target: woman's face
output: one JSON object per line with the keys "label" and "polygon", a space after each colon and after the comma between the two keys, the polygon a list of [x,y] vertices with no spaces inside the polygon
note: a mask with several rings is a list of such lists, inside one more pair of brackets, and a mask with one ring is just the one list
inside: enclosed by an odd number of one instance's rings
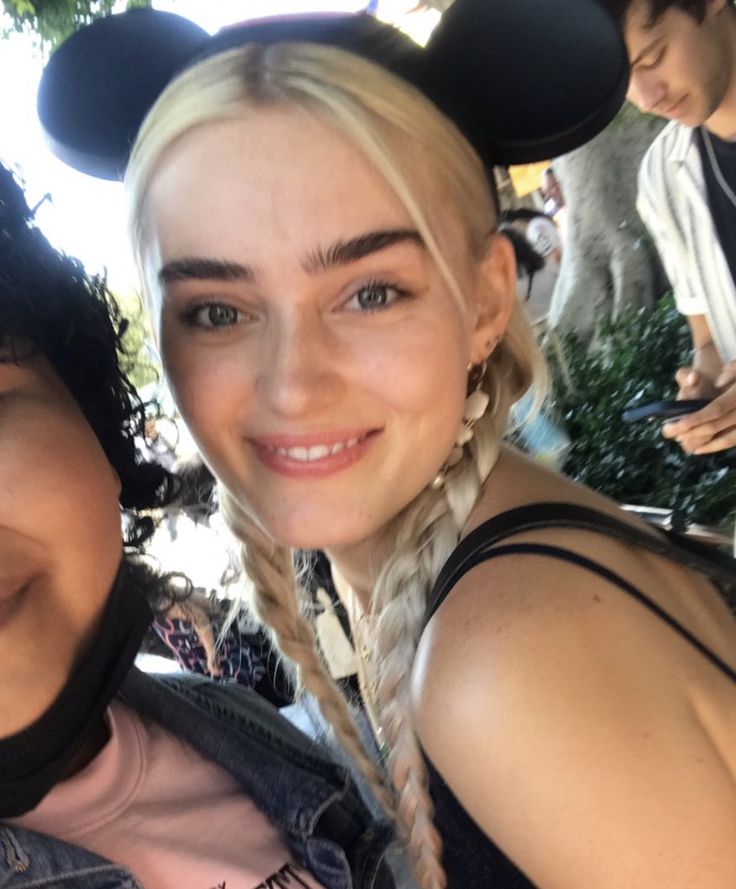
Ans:
{"label": "woman's face", "polygon": [[0,737],[6,737],[30,725],[48,708],[65,684],[94,627],[113,582],[122,554],[120,516],[118,503],[119,483],[95,436],[67,389],[42,356],[24,358],[17,364],[0,359],[0,677]]}
{"label": "woman's face", "polygon": [[[201,126],[171,147],[156,170],[147,198],[145,221],[153,237],[146,258],[147,283],[159,297],[159,335],[164,364],[179,408],[212,470],[274,539],[290,546],[332,548],[359,543],[376,534],[431,481],[453,446],[464,403],[468,364],[484,358],[492,333],[473,310],[459,306],[438,271],[406,210],[384,180],[354,147],[333,129],[294,111],[271,108],[242,119]],[[473,307],[478,275],[468,262],[459,282]],[[454,232],[455,256],[463,256],[462,238]]]}

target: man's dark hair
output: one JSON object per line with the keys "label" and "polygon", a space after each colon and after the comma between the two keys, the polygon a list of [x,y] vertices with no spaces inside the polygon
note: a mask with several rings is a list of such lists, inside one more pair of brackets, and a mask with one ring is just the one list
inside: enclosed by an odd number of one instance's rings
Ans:
{"label": "man's dark hair", "polygon": [[[643,0],[648,4],[649,12],[647,27],[654,27],[665,13],[671,8],[675,8],[689,15],[699,23],[704,20],[707,6],[707,0]],[[609,10],[615,18],[624,23],[632,5],[637,1],[635,0],[601,0],[603,6]]]}
{"label": "man's dark hair", "polygon": [[524,235],[509,224],[501,224],[497,230],[511,242],[514,251],[517,267],[517,278],[527,275],[528,280],[525,301],[530,299],[534,275],[546,265],[545,259],[533,247]]}
{"label": "man's dark hair", "polygon": [[143,459],[135,441],[145,436],[146,409],[120,365],[125,355],[122,342],[127,324],[102,278],[88,276],[80,262],[57,251],[33,223],[34,211],[30,210],[23,190],[10,171],[0,164],[0,361],[20,361],[34,353],[41,353],[50,363],[80,407],[121,481],[120,504],[128,513],[127,544],[138,549],[153,531],[153,521],[138,511],[160,508],[170,503],[178,492],[178,480],[159,465]]}
{"label": "man's dark hair", "polygon": [[535,219],[540,218],[545,219],[554,224],[552,217],[545,213],[540,211],[525,207],[521,207],[504,211],[499,218],[499,224],[510,224],[517,221],[526,222],[530,222]]}

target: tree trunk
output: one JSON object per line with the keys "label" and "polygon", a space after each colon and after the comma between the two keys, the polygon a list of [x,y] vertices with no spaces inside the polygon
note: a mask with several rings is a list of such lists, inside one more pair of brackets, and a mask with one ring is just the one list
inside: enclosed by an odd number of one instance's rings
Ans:
{"label": "tree trunk", "polygon": [[663,125],[664,121],[641,114],[627,105],[609,127],[589,143],[554,162],[555,173],[561,184],[567,210],[566,236],[560,273],[550,304],[549,325],[562,332],[576,330],[584,337],[590,336],[601,320],[616,315],[626,308],[651,308],[667,286],[656,251],[636,210],[637,176],[643,155]]}

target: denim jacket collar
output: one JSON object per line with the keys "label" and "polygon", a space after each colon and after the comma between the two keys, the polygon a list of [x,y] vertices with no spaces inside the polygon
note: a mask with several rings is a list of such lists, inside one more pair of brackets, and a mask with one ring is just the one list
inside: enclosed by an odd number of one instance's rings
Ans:
{"label": "denim jacket collar", "polygon": [[[280,829],[291,849],[327,889],[391,889],[392,882],[384,856],[392,835],[387,825],[373,823],[346,769],[328,759],[321,750],[256,693],[235,684],[219,684],[197,676],[153,677],[133,668],[121,686],[121,697],[140,714],[156,721],[232,774],[272,823]],[[59,874],[71,874],[73,889],[136,889],[137,884],[128,872],[84,850],[32,832],[0,825],[0,889],[25,889],[58,886]]]}
{"label": "denim jacket collar", "polygon": [[347,771],[327,758],[315,744],[287,721],[267,702],[256,693],[234,683],[215,683],[192,674],[161,677],[152,677],[134,668],[127,676],[121,688],[120,696],[142,715],[159,723],[234,775],[261,810],[274,824],[291,833],[305,835],[313,833],[315,823],[326,807],[355,791]]}

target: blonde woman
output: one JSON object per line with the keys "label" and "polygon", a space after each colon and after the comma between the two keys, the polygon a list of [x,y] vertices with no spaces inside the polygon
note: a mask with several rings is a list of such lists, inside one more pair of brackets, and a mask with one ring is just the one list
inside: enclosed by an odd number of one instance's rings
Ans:
{"label": "blonde woman", "polygon": [[[377,25],[342,25],[342,33],[296,21],[240,28],[203,45],[206,57],[166,86],[139,131],[127,171],[134,242],[169,381],[183,416],[221,487],[222,509],[241,542],[257,611],[383,802],[403,828],[420,886],[633,889],[736,886],[736,672],[736,626],[705,571],[713,566],[620,513],[613,503],[539,467],[502,443],[509,406],[528,389],[541,367],[535,344],[515,299],[515,272],[510,243],[495,234],[494,197],[484,164],[570,148],[604,124],[603,97],[619,96],[618,39],[595,4],[569,0],[569,20],[555,5],[457,2],[423,57]],[[363,697],[378,739],[387,751],[388,780],[364,754],[343,699],[322,664],[294,565],[294,549],[326,550],[360,656]],[[564,69],[547,85],[550,100],[536,135],[497,98],[534,106],[507,66],[523,43],[532,59],[550,46]],[[42,118],[57,143],[63,139],[46,105],[65,91],[79,120],[88,112],[84,85],[64,86],[64,61],[108,46],[99,30],[73,42],[49,68],[42,90]],[[93,153],[67,138],[65,155],[90,170]],[[554,92],[569,75],[580,83],[577,94]],[[485,120],[478,106],[497,94]],[[587,92],[593,80],[601,91],[595,103]]]}

